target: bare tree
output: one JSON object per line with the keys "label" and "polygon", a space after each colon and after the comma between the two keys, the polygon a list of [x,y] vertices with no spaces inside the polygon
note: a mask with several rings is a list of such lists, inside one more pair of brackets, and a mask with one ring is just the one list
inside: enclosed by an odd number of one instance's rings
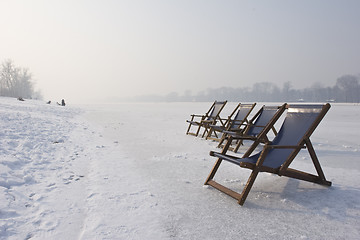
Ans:
{"label": "bare tree", "polygon": [[350,102],[359,102],[360,87],[359,82],[359,77],[352,75],[345,75],[339,78],[338,78],[335,86],[339,92],[338,97],[342,97],[341,101]]}
{"label": "bare tree", "polygon": [[11,60],[7,60],[3,62],[1,66],[0,77],[0,94],[3,96],[10,96],[14,94],[12,92],[14,88],[13,86],[16,80],[13,80],[17,78],[17,73],[13,64]]}
{"label": "bare tree", "polygon": [[28,69],[16,67],[10,59],[4,61],[0,67],[0,95],[2,96],[15,97],[32,98],[34,94],[34,89],[32,80],[32,76]]}

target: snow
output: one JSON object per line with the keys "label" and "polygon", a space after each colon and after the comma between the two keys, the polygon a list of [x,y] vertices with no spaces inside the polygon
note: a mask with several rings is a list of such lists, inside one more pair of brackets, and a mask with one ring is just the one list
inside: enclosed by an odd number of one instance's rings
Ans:
{"label": "snow", "polygon": [[[133,103],[66,106],[49,105],[39,101],[29,100],[21,102],[11,98],[0,98],[0,239],[360,239],[360,233],[360,145],[358,141],[360,130],[360,106],[356,104],[334,104],[311,138],[326,176],[334,185],[327,187],[265,173],[260,173],[243,207],[239,205],[235,200],[211,187],[202,185],[216,160],[208,154],[212,150],[216,150],[216,143],[184,134],[187,127],[186,121],[191,113],[204,113],[211,103]],[[242,169],[224,161],[216,176],[216,180],[237,191],[241,190],[250,173],[248,169]],[[314,172],[308,153],[304,150],[294,161],[293,167]],[[229,114],[236,103],[228,103],[222,115]]]}

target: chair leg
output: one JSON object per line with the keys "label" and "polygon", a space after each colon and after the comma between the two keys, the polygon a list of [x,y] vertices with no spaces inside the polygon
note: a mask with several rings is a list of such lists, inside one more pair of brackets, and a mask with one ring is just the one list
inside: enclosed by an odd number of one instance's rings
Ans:
{"label": "chair leg", "polygon": [[216,173],[220,165],[221,165],[222,159],[218,158],[210,173],[205,182],[204,185],[208,185],[208,183],[211,179],[212,180]]}
{"label": "chair leg", "polygon": [[224,140],[225,142],[226,136],[228,134],[224,133],[223,133],[221,138],[217,147],[220,148],[222,147]]}
{"label": "chair leg", "polygon": [[186,133],[188,135],[192,124],[190,122]]}
{"label": "chair leg", "polygon": [[195,135],[197,137],[199,134],[201,127],[201,125],[199,125]]}
{"label": "chair leg", "polygon": [[206,135],[207,136],[212,128],[209,128],[211,127],[207,124],[203,124],[204,130],[203,135],[202,133],[202,138],[206,137],[204,136]]}
{"label": "chair leg", "polygon": [[287,168],[287,169],[280,173],[279,175],[282,176],[286,176],[288,177],[297,179],[314,183],[321,184],[319,185],[331,186],[332,183],[326,180],[321,179],[319,176],[315,175],[305,172],[290,168]]}
{"label": "chair leg", "polygon": [[[259,157],[255,167],[252,171],[244,188],[241,194],[235,192],[230,189],[219,184],[212,180],[222,161],[223,160],[219,157],[215,164],[206,181],[205,180],[205,185],[210,185],[238,200],[239,205],[243,205],[252,187],[264,161],[269,150],[270,149],[265,146],[264,150],[262,152]],[[227,142],[223,149],[222,154],[226,154],[226,153],[230,146],[233,139],[230,135],[227,139]]]}
{"label": "chair leg", "polygon": [[239,140],[236,145],[233,151],[236,153],[237,153],[241,145],[243,145],[243,140]]}
{"label": "chair leg", "polygon": [[324,172],[323,172],[320,164],[310,139],[306,139],[305,142],[307,147],[312,160],[321,181],[326,182],[327,182],[326,178],[325,177]]}
{"label": "chair leg", "polygon": [[[222,161],[222,159],[218,158],[215,164],[214,164],[213,168],[210,173],[204,184],[205,185],[207,185],[210,180],[212,180],[216,173]],[[226,151],[227,153],[229,147],[231,144],[232,138],[230,137],[227,142],[222,151],[222,154],[226,154]]]}
{"label": "chair leg", "polygon": [[214,141],[220,141],[219,134],[217,134],[217,131],[212,129],[211,127],[209,131],[209,132],[206,137],[206,140],[210,139]]}
{"label": "chair leg", "polygon": [[203,139],[206,134],[207,133],[208,133],[207,127],[206,126],[202,126],[205,128],[203,133],[201,137],[202,137]]}
{"label": "chair leg", "polygon": [[[193,123],[189,122],[189,124],[186,134],[188,135],[191,128],[192,124]],[[192,121],[194,120],[194,116],[193,114],[190,121]]]}
{"label": "chair leg", "polygon": [[238,202],[241,205],[243,205],[252,187],[257,176],[260,171],[260,165],[261,167],[269,150],[266,146],[262,152],[259,157],[255,167],[252,171],[252,172],[241,194],[241,196]]}
{"label": "chair leg", "polygon": [[210,138],[212,134],[213,130],[211,127],[210,130],[209,130],[207,135],[205,139],[208,140],[208,138]]}
{"label": "chair leg", "polygon": [[311,142],[309,138],[304,140],[305,143],[313,163],[318,175],[316,175],[301,171],[294,169],[289,168],[289,166],[294,158],[300,150],[301,149],[295,150],[293,154],[292,152],[293,157],[289,159],[291,161],[287,161],[280,169],[278,174],[281,176],[283,175],[289,177],[298,179],[315,183],[327,186],[331,186],[332,183],[329,181],[327,181],[321,167]]}
{"label": "chair leg", "polygon": [[238,203],[241,205],[243,205],[252,187],[259,172],[259,170],[255,168],[252,172],[242,192],[240,196],[240,199],[238,199]]}

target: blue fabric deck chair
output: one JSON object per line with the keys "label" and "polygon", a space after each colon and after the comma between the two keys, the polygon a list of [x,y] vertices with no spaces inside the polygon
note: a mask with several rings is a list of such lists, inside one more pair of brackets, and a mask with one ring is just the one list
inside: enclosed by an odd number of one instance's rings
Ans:
{"label": "blue fabric deck chair", "polygon": [[[262,106],[249,122],[246,127],[241,131],[228,130],[224,132],[223,136],[220,141],[218,147],[223,147],[223,143],[226,137],[226,136],[230,135],[236,138],[235,142],[234,147],[230,146],[229,149],[235,152],[238,152],[238,150],[243,143],[244,140],[258,141],[264,143],[269,142],[267,134],[271,129],[276,137],[277,132],[274,126],[276,122],[286,109],[286,103],[280,106]],[[270,124],[268,128],[266,134],[261,134],[263,130],[268,124]]]}
{"label": "blue fabric deck chair", "polygon": [[[239,103],[237,107],[228,118],[225,123],[226,124],[220,125],[209,125],[209,130],[207,135],[206,137],[207,141],[208,139],[216,141],[221,141],[222,138],[218,137],[223,135],[223,131],[240,131],[244,129],[245,127],[249,122],[248,117],[253,109],[255,107],[256,103],[250,104],[241,104]],[[236,111],[236,116],[232,119],[232,115],[234,115],[235,113]]]}
{"label": "blue fabric deck chair", "polygon": [[[267,172],[315,183],[327,186],[331,186],[331,182],[327,181],[321,167],[310,139],[310,137],[329,109],[331,104],[323,105],[293,105],[287,106],[288,110],[287,114],[278,134],[271,143],[264,144],[263,150],[258,153],[251,155],[255,148],[251,148],[244,154],[242,158],[237,157],[226,154],[230,141],[225,145],[221,153],[211,151],[210,155],[218,158],[211,172],[206,180],[205,185],[210,185],[236,199],[240,205],[243,205],[259,172]],[[244,188],[240,194],[218,183],[213,180],[215,174],[223,160],[230,162],[241,167],[251,169],[252,171]],[[300,150],[307,148],[317,173],[316,175],[290,168],[289,166],[298,154]],[[231,141],[232,136],[229,137]]]}
{"label": "blue fabric deck chair", "polygon": [[[191,116],[191,120],[186,120],[189,124],[186,134],[191,135],[198,136],[198,135],[200,131],[201,127],[205,128],[203,136],[204,136],[208,129],[210,124],[214,124],[218,121],[222,122],[222,119],[220,118],[220,114],[227,102],[228,101],[220,101],[222,102],[215,101],[211,106],[209,110],[204,114],[206,115],[200,115],[192,114]],[[190,131],[190,130],[193,125],[198,127],[195,133],[191,132]],[[197,117],[200,120],[196,120]]]}

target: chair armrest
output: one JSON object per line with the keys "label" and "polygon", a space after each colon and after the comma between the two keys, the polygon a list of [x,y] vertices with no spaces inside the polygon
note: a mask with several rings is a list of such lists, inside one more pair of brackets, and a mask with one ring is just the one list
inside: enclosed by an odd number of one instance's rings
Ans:
{"label": "chair armrest", "polygon": [[257,138],[253,136],[245,135],[240,135],[234,132],[229,131],[225,131],[222,133],[225,133],[231,136],[233,138],[231,139],[240,140],[256,140]]}
{"label": "chair armrest", "polygon": [[203,120],[200,122],[207,123],[214,123],[214,120]]}
{"label": "chair armrest", "polygon": [[238,133],[240,133],[245,129],[229,129],[223,132],[224,133],[234,136],[243,136]]}
{"label": "chair armrest", "polygon": [[271,148],[284,149],[293,149],[302,148],[306,148],[305,146],[293,145],[274,145],[268,144],[263,147],[267,148]]}
{"label": "chair armrest", "polygon": [[191,114],[193,115],[189,115],[191,116],[191,120],[189,121],[195,121],[195,118],[202,118],[197,120],[197,121],[201,121],[205,119],[207,117],[205,115]]}

